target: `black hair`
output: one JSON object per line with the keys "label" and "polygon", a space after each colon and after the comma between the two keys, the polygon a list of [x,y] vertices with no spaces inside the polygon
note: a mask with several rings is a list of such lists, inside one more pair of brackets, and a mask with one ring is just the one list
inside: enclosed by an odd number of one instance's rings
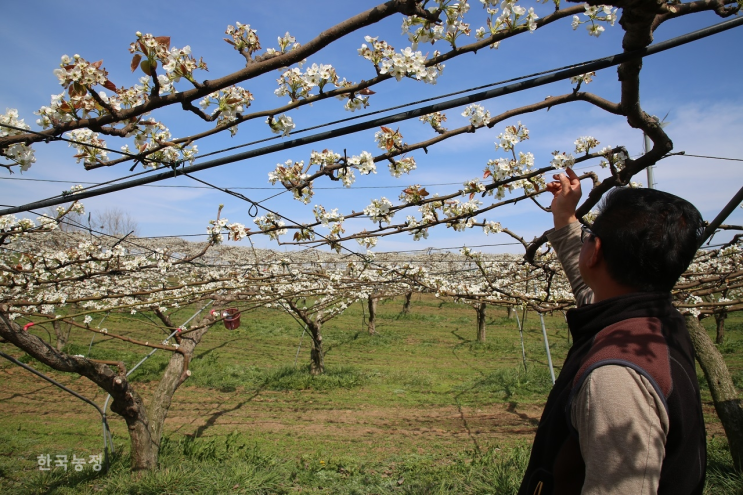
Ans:
{"label": "black hair", "polygon": [[703,220],[698,210],[688,201],[668,193],[652,189],[636,188],[618,188],[606,195],[591,230],[601,239],[603,253],[609,274],[616,282],[640,291],[670,291],[682,273],[688,268],[697,250],[697,242],[703,228]]}

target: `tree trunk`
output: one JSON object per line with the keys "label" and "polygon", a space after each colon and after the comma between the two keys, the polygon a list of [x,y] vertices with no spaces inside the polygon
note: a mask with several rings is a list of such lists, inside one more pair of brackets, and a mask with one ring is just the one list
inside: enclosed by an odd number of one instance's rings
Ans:
{"label": "tree trunk", "polygon": [[57,350],[38,337],[23,330],[7,316],[7,308],[0,305],[0,336],[39,361],[59,371],[79,374],[89,379],[112,396],[111,410],[123,417],[127,424],[131,442],[131,466],[133,471],[154,469],[157,464],[157,451],[152,449],[147,411],[141,398],[127,380],[122,366],[117,373],[106,364],[95,362],[82,357],[73,356]]}
{"label": "tree trunk", "polygon": [[[181,339],[180,352],[174,352],[153,397],[149,410],[142,399],[128,382],[122,366],[117,375],[108,365],[94,362],[87,359],[68,355],[53,348],[41,339],[23,330],[0,311],[0,335],[38,360],[59,371],[76,373],[88,378],[112,396],[111,410],[123,417],[127,424],[131,447],[131,471],[153,470],[157,467],[161,437],[165,420],[175,392],[188,376],[187,367],[195,347],[208,330],[208,326],[186,335]],[[203,324],[215,318],[207,316]]]}
{"label": "tree trunk", "polygon": [[723,308],[713,314],[716,322],[716,344],[720,344],[724,343],[725,321],[728,315],[726,309]]}
{"label": "tree trunk", "polygon": [[308,327],[312,338],[311,343],[312,344],[311,351],[310,373],[313,375],[319,375],[324,373],[324,358],[323,353],[321,327],[322,325],[318,314],[318,320],[309,322]]}
{"label": "tree trunk", "polygon": [[368,298],[369,320],[368,321],[368,331],[370,335],[376,334],[376,312],[378,299],[374,295],[370,295]]}
{"label": "tree trunk", "polygon": [[53,320],[52,325],[55,332],[56,338],[56,350],[61,351],[66,346],[68,342],[71,329],[71,325],[67,325],[67,332],[62,327],[62,323],[58,320]]}
{"label": "tree trunk", "polygon": [[739,472],[743,472],[743,405],[739,399],[728,370],[722,356],[697,318],[693,316],[687,315],[686,322],[695,350],[696,358],[702,369],[710,389],[716,411],[725,431],[734,465]]}
{"label": "tree trunk", "polygon": [[405,293],[405,299],[401,313],[402,315],[406,315],[409,314],[411,300],[413,293],[412,291]]}
{"label": "tree trunk", "polygon": [[483,344],[486,340],[486,303],[481,303],[477,305],[476,304],[475,308],[477,312],[477,341]]}
{"label": "tree trunk", "polygon": [[188,333],[180,338],[179,348],[183,353],[173,353],[162,377],[153,395],[149,408],[151,440],[154,449],[159,452],[164,424],[175,393],[180,386],[191,374],[187,371],[194,352],[195,348],[209,329],[215,318],[209,315],[202,319],[199,325],[205,325],[201,329]]}
{"label": "tree trunk", "polygon": [[111,405],[111,410],[124,418],[127,425],[130,441],[130,453],[131,461],[130,466],[132,471],[148,471],[157,468],[159,452],[159,441],[154,441],[147,412],[141,397],[131,389],[125,379],[120,378],[114,379],[115,386],[129,388],[129,392],[123,392],[132,396],[129,404],[115,400]]}

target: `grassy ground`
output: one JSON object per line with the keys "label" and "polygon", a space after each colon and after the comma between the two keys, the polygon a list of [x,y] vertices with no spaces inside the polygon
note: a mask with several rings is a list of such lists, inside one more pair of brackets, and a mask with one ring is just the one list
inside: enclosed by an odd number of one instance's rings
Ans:
{"label": "grassy ground", "polygon": [[[305,492],[346,493],[513,493],[520,480],[533,434],[551,384],[538,316],[527,315],[524,336],[528,367],[524,372],[517,324],[500,308],[488,308],[487,342],[475,342],[475,311],[467,306],[445,303],[425,295],[414,297],[410,315],[400,316],[401,300],[379,303],[376,335],[368,335],[359,303],[324,327],[326,375],[312,378],[306,371],[310,341],[293,318],[270,309],[242,315],[242,326],[235,332],[216,327],[206,335],[191,365],[192,376],[176,394],[165,428],[166,434],[158,471],[136,477],[128,472],[128,439],[124,422],[115,415],[110,416],[117,454],[107,474],[95,472],[88,463],[82,471],[57,467],[43,472],[38,469],[37,456],[49,453],[53,465],[57,455],[85,457],[102,452],[100,415],[93,409],[9,362],[0,362],[0,493],[276,493]],[[707,391],[703,390],[710,448],[708,493],[741,493],[742,477],[731,473],[729,453]],[[130,368],[146,351],[132,348],[122,354],[119,343],[97,339],[90,348],[90,335],[74,333],[68,351],[100,359],[123,358]],[[743,387],[743,317],[733,315],[727,323],[727,341],[720,346],[739,388]],[[143,315],[111,315],[103,326],[136,337],[159,338]],[[545,317],[554,364],[559,367],[569,347],[567,328],[561,313]],[[148,400],[168,357],[160,351],[132,375],[137,389]],[[54,372],[27,357],[23,359],[102,406],[106,396],[85,379]],[[177,323],[190,317],[194,310],[187,308],[172,316]],[[2,351],[22,358],[15,348],[4,345]]]}

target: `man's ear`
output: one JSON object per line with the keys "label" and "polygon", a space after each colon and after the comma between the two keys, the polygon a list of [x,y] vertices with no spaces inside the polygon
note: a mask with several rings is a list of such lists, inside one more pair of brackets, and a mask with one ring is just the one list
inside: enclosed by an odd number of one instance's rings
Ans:
{"label": "man's ear", "polygon": [[592,243],[592,249],[587,259],[587,265],[592,268],[596,267],[603,258],[603,251],[601,239],[598,237],[594,236]]}

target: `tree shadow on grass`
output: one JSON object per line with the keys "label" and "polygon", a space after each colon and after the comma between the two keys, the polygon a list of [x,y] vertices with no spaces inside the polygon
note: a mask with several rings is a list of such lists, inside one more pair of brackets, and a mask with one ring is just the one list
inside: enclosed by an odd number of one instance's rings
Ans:
{"label": "tree shadow on grass", "polygon": [[227,344],[235,342],[242,340],[243,339],[237,338],[233,338],[235,339],[225,341],[221,344],[212,348],[208,349],[207,349],[198,355],[193,358],[194,359],[199,359],[204,357],[210,354],[216,350],[225,347]]}
{"label": "tree shadow on grass", "polygon": [[246,404],[260,395],[266,387],[266,383],[265,382],[254,390],[251,395],[232,407],[227,409],[221,409],[211,414],[204,424],[198,427],[192,435],[186,435],[195,438],[201,437],[205,431],[214,426],[221,417],[231,412],[239,410]]}

